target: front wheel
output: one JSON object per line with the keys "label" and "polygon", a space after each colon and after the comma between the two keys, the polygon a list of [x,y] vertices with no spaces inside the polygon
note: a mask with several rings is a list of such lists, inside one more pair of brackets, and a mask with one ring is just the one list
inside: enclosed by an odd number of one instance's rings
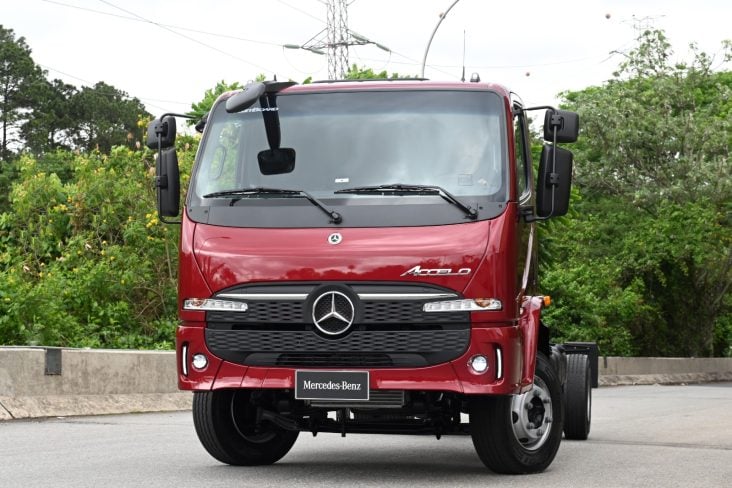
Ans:
{"label": "front wheel", "polygon": [[470,432],[477,454],[485,465],[494,472],[508,474],[520,474],[541,472],[549,466],[555,457],[561,441],[563,417],[561,390],[559,379],[550,361],[540,352],[537,356],[537,362],[533,389],[525,393],[514,396],[484,397],[473,399],[470,408]]}
{"label": "front wheel", "polygon": [[285,430],[266,421],[256,424],[256,407],[250,402],[251,390],[217,390],[215,391],[195,392],[193,402],[193,415],[195,430],[204,448],[216,459],[229,465],[262,465],[271,464],[282,458],[291,448],[297,439],[299,432]]}

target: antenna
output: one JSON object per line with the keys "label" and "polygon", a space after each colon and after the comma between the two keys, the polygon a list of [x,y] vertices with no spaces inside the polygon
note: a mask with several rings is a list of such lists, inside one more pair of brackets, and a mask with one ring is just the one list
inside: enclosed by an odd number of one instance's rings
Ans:
{"label": "antenna", "polygon": [[462,69],[461,82],[465,82],[465,62],[466,42],[466,32],[464,29],[463,36],[463,50]]}

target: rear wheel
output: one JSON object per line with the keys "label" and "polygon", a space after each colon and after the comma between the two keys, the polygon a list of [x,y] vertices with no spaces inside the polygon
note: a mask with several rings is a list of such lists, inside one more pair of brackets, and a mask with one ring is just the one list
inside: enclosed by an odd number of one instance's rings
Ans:
{"label": "rear wheel", "polygon": [[533,389],[526,393],[514,396],[486,397],[475,399],[471,402],[470,417],[470,432],[477,454],[486,466],[497,473],[514,474],[534,473],[542,471],[552,463],[561,442],[563,414],[560,382],[549,360],[540,352],[537,357],[537,362]]}
{"label": "rear wheel", "polygon": [[224,463],[234,465],[262,465],[271,464],[282,458],[292,447],[300,432],[285,430],[266,421],[256,424],[256,407],[250,402],[251,390],[217,390],[215,391],[195,392],[193,402],[193,415],[195,430],[204,448],[215,458]]}
{"label": "rear wheel", "polygon": [[569,354],[567,360],[566,410],[565,411],[564,431],[566,439],[581,440],[587,440],[590,431],[591,417],[591,373],[588,355],[580,354]]}

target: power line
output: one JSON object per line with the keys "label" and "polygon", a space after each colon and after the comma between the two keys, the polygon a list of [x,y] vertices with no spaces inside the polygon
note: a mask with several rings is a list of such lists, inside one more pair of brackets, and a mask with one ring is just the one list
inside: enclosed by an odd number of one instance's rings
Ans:
{"label": "power line", "polygon": [[244,59],[209,44],[203,42],[197,39],[172,29],[163,24],[161,24],[141,16],[114,4],[106,0],[98,0],[98,1],[140,19],[145,22],[149,23],[169,32],[198,44],[249,65],[266,72],[274,73],[275,71]]}
{"label": "power line", "polygon": [[278,2],[279,3],[286,6],[307,16],[318,21],[319,22],[325,24],[322,19],[304,10],[294,6],[282,0],[277,0]]}
{"label": "power line", "polygon": [[[258,40],[231,35],[212,32],[182,26],[160,23],[156,23],[158,25],[175,29],[186,31],[222,38],[235,40],[252,43],[281,47],[282,44],[274,42]],[[143,19],[90,8],[78,6],[54,0],[39,0],[43,2],[59,6],[71,8],[88,12],[117,18],[142,23],[151,23]]]}

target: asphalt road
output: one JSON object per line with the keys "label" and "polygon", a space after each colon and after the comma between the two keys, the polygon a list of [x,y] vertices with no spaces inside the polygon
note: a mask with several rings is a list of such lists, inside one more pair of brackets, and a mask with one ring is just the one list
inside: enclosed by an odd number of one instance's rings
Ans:
{"label": "asphalt road", "polygon": [[707,385],[614,387],[594,390],[593,426],[589,441],[563,441],[556,459],[545,473],[529,476],[500,476],[487,471],[476,457],[469,437],[444,437],[438,441],[432,437],[353,435],[343,438],[335,434],[301,435],[292,451],[280,462],[270,467],[236,468],[219,464],[202,449],[194,433],[190,412],[0,422],[0,487],[174,487],[319,486],[423,486],[601,487],[732,487],[732,383]]}

